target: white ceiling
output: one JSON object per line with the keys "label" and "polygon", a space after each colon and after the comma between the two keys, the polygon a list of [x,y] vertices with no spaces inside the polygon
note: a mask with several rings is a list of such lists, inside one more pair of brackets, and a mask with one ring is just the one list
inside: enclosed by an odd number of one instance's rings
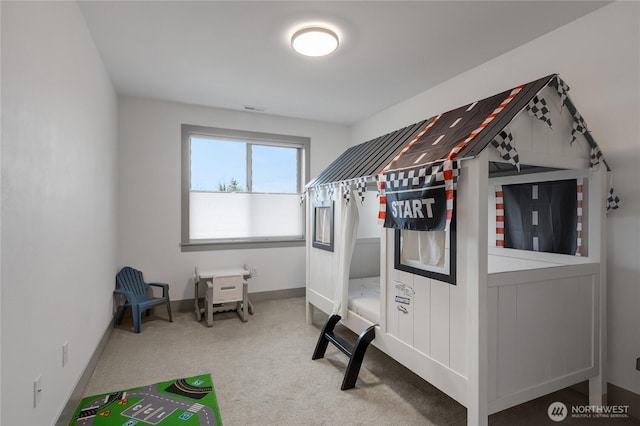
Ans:
{"label": "white ceiling", "polygon": [[[601,7],[608,2],[584,1],[344,1],[334,2],[274,1],[79,1],[80,7],[109,73],[119,94],[241,110],[246,106],[265,108],[264,113],[344,124],[350,124],[393,105]],[[290,48],[290,35],[302,25],[325,23],[340,35],[341,43],[335,54],[322,58],[310,58],[299,55]]]}

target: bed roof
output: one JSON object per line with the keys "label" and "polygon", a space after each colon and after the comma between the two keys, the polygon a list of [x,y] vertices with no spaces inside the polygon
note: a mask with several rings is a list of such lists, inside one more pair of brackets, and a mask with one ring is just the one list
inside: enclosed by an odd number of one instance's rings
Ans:
{"label": "bed roof", "polygon": [[[385,211],[382,204],[390,201],[386,196],[385,188],[400,192],[428,190],[440,185],[446,195],[446,206],[447,227],[452,214],[453,201],[459,166],[459,161],[474,158],[490,144],[497,149],[501,157],[520,170],[518,155],[515,146],[510,143],[513,138],[508,125],[520,112],[524,111],[551,126],[550,113],[545,99],[541,92],[546,86],[551,86],[560,98],[561,105],[565,108],[573,119],[570,143],[574,142],[578,135],[582,135],[591,148],[591,167],[601,163],[610,170],[597,144],[591,135],[584,120],[575,107],[568,93],[570,87],[556,74],[552,74],[481,100],[435,116],[348,149],[313,180],[307,184],[307,188],[313,187],[332,186],[339,183],[344,187],[344,199],[349,202],[351,185],[355,183],[359,196],[363,198],[368,177],[377,176],[381,207],[379,217],[384,221]],[[618,208],[619,200],[610,186],[607,202],[607,210]]]}
{"label": "bed roof", "polygon": [[451,156],[452,151],[457,148],[455,155],[458,159],[475,157],[489,144],[504,127],[508,125],[519,112],[528,105],[535,95],[551,81],[555,75],[551,75],[497,94],[479,101],[468,104],[436,116],[429,120],[426,127],[426,132],[417,140],[409,145],[391,163],[386,166],[384,170],[422,166],[444,160]]}
{"label": "bed roof", "polygon": [[548,119],[544,101],[537,96],[544,87],[551,85],[557,90],[569,112],[575,119],[578,125],[577,132],[583,135],[591,147],[597,151],[598,159],[605,163],[595,141],[587,130],[586,126],[567,93],[569,88],[555,73],[481,100],[435,116],[348,149],[315,178],[308,183],[307,188],[372,176],[392,170],[418,167],[440,162],[450,158],[463,159],[474,158],[496,139],[499,134],[523,109],[542,120]]}

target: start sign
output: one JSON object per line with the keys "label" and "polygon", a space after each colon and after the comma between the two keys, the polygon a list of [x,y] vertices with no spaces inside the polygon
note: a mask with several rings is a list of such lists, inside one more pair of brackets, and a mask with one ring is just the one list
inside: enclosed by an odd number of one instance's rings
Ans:
{"label": "start sign", "polygon": [[423,169],[411,169],[402,171],[390,171],[384,177],[384,198],[386,202],[384,218],[384,226],[388,228],[422,231],[441,231],[447,228],[447,212],[448,204],[452,209],[453,203],[453,197],[448,203],[446,186],[444,181],[437,178],[443,174],[439,168],[434,176]]}
{"label": "start sign", "polygon": [[435,202],[434,197],[420,200],[416,199],[406,200],[400,200],[392,201],[391,206],[392,215],[396,218],[419,218],[424,219],[425,217],[429,218],[433,218],[433,211],[432,206]]}
{"label": "start sign", "polygon": [[427,231],[444,230],[446,227],[446,195],[444,186],[424,188],[420,191],[386,191],[386,213],[384,227],[391,228],[410,230]]}

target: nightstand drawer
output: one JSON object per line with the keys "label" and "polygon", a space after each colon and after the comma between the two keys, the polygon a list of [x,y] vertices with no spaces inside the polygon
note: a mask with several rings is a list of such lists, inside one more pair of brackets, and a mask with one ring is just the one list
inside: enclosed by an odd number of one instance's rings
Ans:
{"label": "nightstand drawer", "polygon": [[212,280],[212,298],[211,302],[214,304],[239,301],[243,301],[243,288],[244,280],[242,276],[227,276],[225,277],[214,277]]}

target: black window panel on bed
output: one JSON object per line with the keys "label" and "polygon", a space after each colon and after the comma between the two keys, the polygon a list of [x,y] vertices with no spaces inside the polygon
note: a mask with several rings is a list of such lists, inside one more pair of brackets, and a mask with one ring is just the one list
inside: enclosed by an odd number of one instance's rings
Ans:
{"label": "black window panel on bed", "polygon": [[508,185],[502,186],[504,210],[504,239],[506,248],[574,255],[577,247],[577,183],[575,179],[558,181]]}

